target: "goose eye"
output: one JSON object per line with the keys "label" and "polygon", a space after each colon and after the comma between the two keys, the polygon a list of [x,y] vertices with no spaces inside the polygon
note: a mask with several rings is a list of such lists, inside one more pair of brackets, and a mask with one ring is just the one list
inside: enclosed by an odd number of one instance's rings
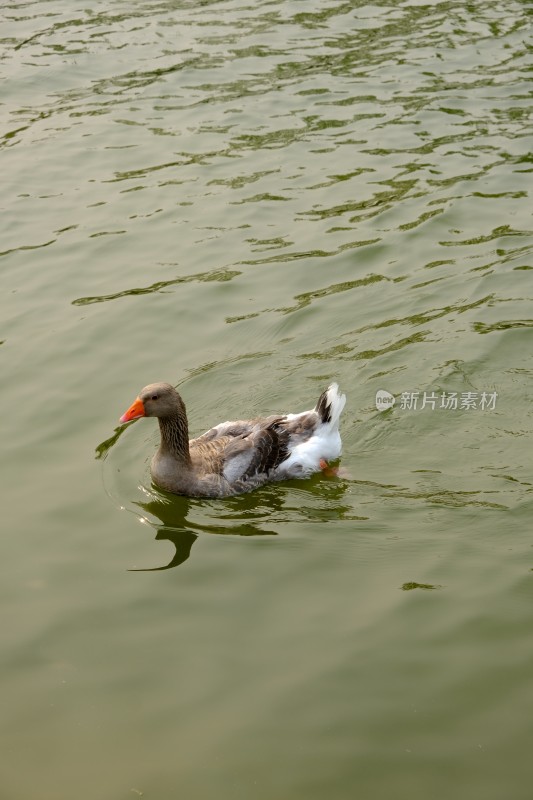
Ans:
{"label": "goose eye", "polygon": [[151,396],[151,400],[155,401],[159,399],[159,396],[156,394]]}

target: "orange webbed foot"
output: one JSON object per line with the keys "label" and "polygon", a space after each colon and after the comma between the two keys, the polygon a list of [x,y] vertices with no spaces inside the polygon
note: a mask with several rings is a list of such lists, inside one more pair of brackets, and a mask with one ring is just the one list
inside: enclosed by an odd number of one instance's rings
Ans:
{"label": "orange webbed foot", "polygon": [[325,459],[320,459],[319,464],[320,468],[325,476],[332,477],[338,477],[338,467],[330,467],[328,463]]}

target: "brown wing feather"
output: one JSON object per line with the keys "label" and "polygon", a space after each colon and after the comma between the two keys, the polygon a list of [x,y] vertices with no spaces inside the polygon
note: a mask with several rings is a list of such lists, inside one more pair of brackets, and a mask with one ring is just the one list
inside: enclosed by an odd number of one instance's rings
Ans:
{"label": "brown wing feather", "polygon": [[[282,417],[272,417],[268,419],[223,424],[225,435],[220,435],[221,431],[213,429],[190,443],[190,454],[194,467],[206,474],[224,476],[229,482],[245,482],[257,476],[268,474],[288,457],[289,433],[278,426]],[[244,429],[245,433],[238,433]]]}
{"label": "brown wing feather", "polygon": [[280,415],[271,415],[267,417],[261,417],[245,420],[228,421],[217,425],[195,439],[190,441],[190,446],[195,446],[199,443],[208,442],[221,437],[242,437],[250,434],[259,428],[263,428],[284,418]]}
{"label": "brown wing feather", "polygon": [[277,421],[264,428],[258,430],[245,440],[252,452],[251,460],[241,476],[241,480],[246,480],[257,475],[267,475],[288,457],[288,448],[289,438],[288,433],[277,426]]}
{"label": "brown wing feather", "polygon": [[193,465],[196,469],[206,474],[221,474],[223,469],[225,454],[225,449],[235,441],[234,437],[228,436],[221,436],[207,440],[201,437],[190,442],[190,454]]}

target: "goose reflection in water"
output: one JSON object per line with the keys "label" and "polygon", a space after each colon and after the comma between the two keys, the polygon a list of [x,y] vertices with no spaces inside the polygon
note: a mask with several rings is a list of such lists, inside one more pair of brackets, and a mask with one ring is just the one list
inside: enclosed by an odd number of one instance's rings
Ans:
{"label": "goose reflection in water", "polygon": [[[155,539],[159,541],[169,541],[175,546],[175,552],[171,560],[166,564],[158,567],[144,568],[136,568],[129,571],[154,571],[165,570],[180,566],[190,557],[192,547],[200,533],[209,533],[238,536],[276,536],[278,532],[262,527],[250,517],[255,517],[259,520],[282,508],[282,498],[268,493],[268,505],[262,497],[251,503],[248,496],[246,505],[239,503],[243,498],[236,498],[232,501],[225,501],[221,510],[216,509],[217,518],[226,520],[228,524],[197,523],[188,518],[201,503],[184,497],[163,494],[160,490],[153,487],[154,494],[146,501],[134,501],[135,505],[143,510],[142,519],[158,530]],[[161,525],[146,518],[144,513],[161,521]],[[236,524],[231,523],[232,518]]]}
{"label": "goose reflection in water", "polygon": [[[135,505],[143,510],[142,519],[157,530],[156,541],[169,541],[175,546],[175,553],[168,563],[159,567],[135,569],[131,571],[150,571],[165,570],[182,565],[190,557],[192,547],[201,533],[237,536],[278,536],[280,526],[297,519],[307,522],[346,519],[366,519],[366,517],[354,517],[349,506],[342,504],[342,498],[349,484],[332,472],[331,476],[323,475],[313,477],[306,481],[293,481],[264,488],[254,493],[221,500],[209,501],[187,498],[165,493],[153,485],[145,501],[135,501]],[[213,523],[206,519],[206,513],[218,521]],[[274,521],[277,530],[265,526],[265,521],[271,526]],[[202,515],[201,521],[195,522],[193,518]],[[318,484],[321,491],[317,495]]]}

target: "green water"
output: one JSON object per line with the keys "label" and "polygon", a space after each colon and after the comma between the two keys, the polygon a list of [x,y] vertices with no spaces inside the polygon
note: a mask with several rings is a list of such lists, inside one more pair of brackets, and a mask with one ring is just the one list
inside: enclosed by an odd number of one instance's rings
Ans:
{"label": "green water", "polygon": [[[520,2],[342,2],[338,0],[66,2],[6,1],[1,12],[0,356],[2,363],[2,450],[0,799],[5,800],[216,800],[527,800],[531,799],[533,542],[531,536],[532,329],[531,102],[528,5]],[[153,419],[119,429],[118,420],[143,385],[161,379],[181,386],[194,435],[227,418],[309,408],[332,378],[346,391],[341,473],[265,487],[250,495],[217,502],[164,497],[150,484],[148,464],[158,439]],[[380,389],[396,395],[394,409],[378,412],[374,398]],[[440,407],[455,391],[459,407]]]}

